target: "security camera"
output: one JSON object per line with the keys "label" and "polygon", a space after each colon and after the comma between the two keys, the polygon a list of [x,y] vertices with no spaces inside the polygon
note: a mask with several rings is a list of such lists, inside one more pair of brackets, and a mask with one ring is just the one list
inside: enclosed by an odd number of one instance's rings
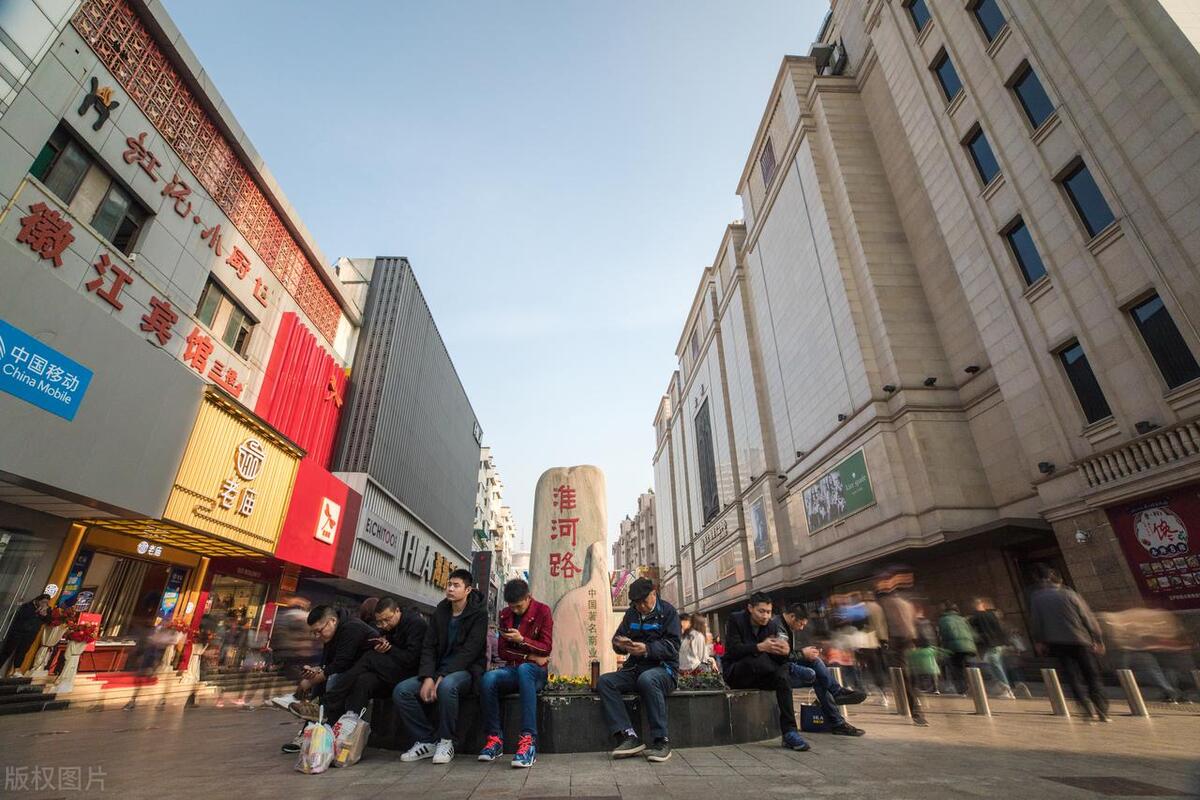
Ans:
{"label": "security camera", "polygon": [[1078,544],[1087,544],[1091,539],[1091,534],[1088,530],[1078,529],[1075,532],[1075,538]]}

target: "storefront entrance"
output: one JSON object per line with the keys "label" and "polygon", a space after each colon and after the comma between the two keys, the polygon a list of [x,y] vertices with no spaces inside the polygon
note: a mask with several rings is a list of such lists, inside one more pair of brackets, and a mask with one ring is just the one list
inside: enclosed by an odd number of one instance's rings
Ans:
{"label": "storefront entrance", "polygon": [[199,628],[211,635],[211,644],[205,651],[204,666],[209,670],[234,670],[244,668],[254,669],[261,666],[261,651],[266,642],[262,626],[269,588],[267,584],[229,575],[214,575]]}

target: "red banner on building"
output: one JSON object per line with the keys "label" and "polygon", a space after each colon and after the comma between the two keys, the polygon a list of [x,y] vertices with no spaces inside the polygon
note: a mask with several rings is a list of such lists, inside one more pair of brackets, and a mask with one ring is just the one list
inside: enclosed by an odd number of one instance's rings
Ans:
{"label": "red banner on building", "polygon": [[1200,547],[1192,540],[1191,532],[1200,530],[1200,484],[1141,499],[1131,503],[1106,509],[1111,523],[1127,560],[1144,597],[1154,605],[1177,610],[1200,608]]}
{"label": "red banner on building", "polygon": [[344,576],[348,566],[361,499],[357,493],[310,458],[305,458],[300,463],[290,505],[275,553],[280,560],[334,575]]}

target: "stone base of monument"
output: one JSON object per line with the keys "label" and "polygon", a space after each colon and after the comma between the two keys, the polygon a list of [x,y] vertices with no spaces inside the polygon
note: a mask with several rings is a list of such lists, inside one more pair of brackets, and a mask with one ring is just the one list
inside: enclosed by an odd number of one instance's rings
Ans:
{"label": "stone base of monument", "polygon": [[[675,747],[704,747],[755,742],[779,736],[778,715],[773,692],[749,690],[678,691],[668,697],[668,716],[671,744]],[[542,695],[538,707],[539,753],[565,753],[607,751],[614,746],[603,717],[599,695],[589,693]],[[401,728],[391,699],[374,700],[371,713],[370,747],[405,751],[413,743]],[[461,754],[476,755],[483,745],[482,721],[477,698],[469,697],[460,704],[456,749]],[[501,706],[506,753],[514,752],[521,730],[519,702],[516,695],[504,698]],[[626,694],[625,703],[635,728],[649,741],[639,696]]]}

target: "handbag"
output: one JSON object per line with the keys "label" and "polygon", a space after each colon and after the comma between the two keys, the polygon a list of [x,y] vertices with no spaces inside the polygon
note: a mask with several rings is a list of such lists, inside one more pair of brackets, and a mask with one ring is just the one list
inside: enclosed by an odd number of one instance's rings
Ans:
{"label": "handbag", "polygon": [[802,704],[800,708],[801,728],[802,731],[811,733],[820,732],[828,732],[833,726],[826,717],[822,708],[814,705]]}

